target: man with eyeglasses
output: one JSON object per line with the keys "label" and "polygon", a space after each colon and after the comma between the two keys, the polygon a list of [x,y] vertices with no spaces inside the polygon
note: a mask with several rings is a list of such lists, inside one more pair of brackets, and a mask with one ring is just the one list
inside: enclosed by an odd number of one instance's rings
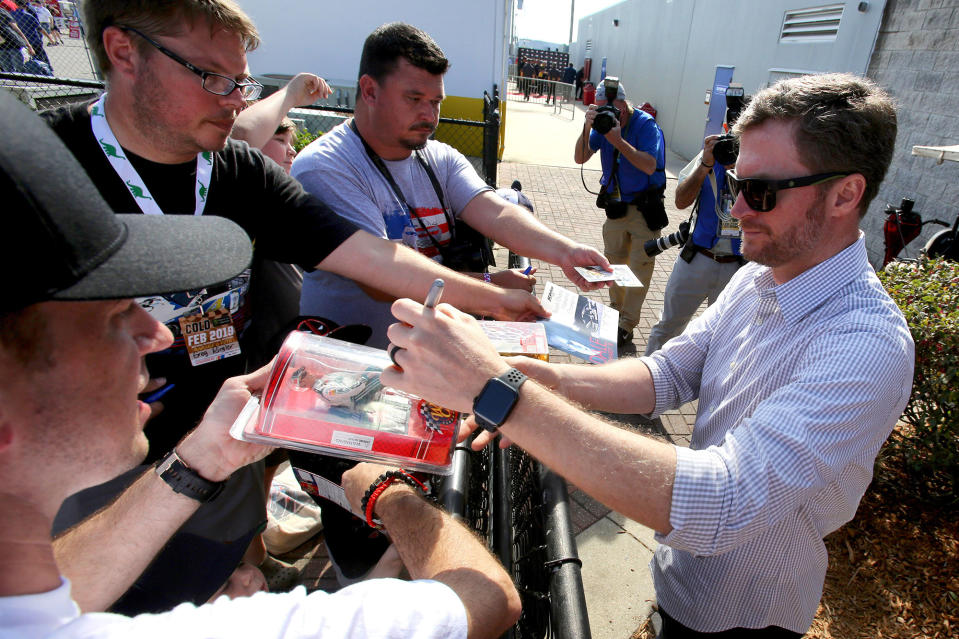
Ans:
{"label": "man with eyeglasses", "polygon": [[[475,423],[487,430],[477,437],[473,447],[485,446],[498,432],[608,506],[655,530],[660,543],[651,563],[664,637],[800,637],[811,626],[821,594],[828,560],[822,538],[851,519],[871,479],[874,460],[909,398],[915,350],[908,326],[869,265],[860,223],[890,164],[896,137],[896,115],[891,99],[871,81],[848,74],[826,74],[787,79],[757,94],[734,125],[741,146],[736,167],[726,175],[736,200],[731,212],[743,229],[742,253],[748,260],[706,312],[654,354],[598,366],[553,365],[529,358],[501,359],[472,319],[444,304],[431,311],[410,300],[399,300],[392,309],[399,322],[388,329],[399,368],[384,371],[382,384],[419,394],[446,407],[472,412]],[[655,415],[698,399],[697,414],[689,449],[623,430],[579,408]]]}
{"label": "man with eyeglasses", "polygon": [[[332,271],[393,294],[423,298],[436,277],[445,279],[447,299],[469,310],[512,319],[544,313],[538,301],[526,291],[501,289],[451,271],[422,256],[360,230],[306,192],[280,168],[244,143],[228,139],[235,119],[247,99],[258,97],[261,87],[250,78],[245,54],[259,43],[255,26],[232,0],[136,0],[96,0],[82,5],[89,42],[108,84],[108,92],[92,104],[73,105],[44,115],[80,162],[114,211],[139,210],[146,214],[218,215],[232,219],[249,233],[259,257]],[[155,520],[170,521],[164,499],[145,500],[128,509],[111,500],[137,477],[137,470],[68,499],[54,524],[57,532],[69,528],[55,543],[81,607],[136,613],[167,609],[183,601],[202,603],[218,589],[243,558],[255,564],[263,560],[263,546],[251,545],[266,518],[262,463],[243,468],[222,482],[176,466],[175,445],[197,423],[224,380],[245,371],[242,337],[247,324],[270,309],[252,309],[247,295],[250,275],[247,271],[220,287],[148,297],[140,303],[174,332],[173,346],[148,358],[153,383],[148,389],[156,413],[145,428],[151,445],[147,463],[158,461],[157,471],[171,484],[170,500],[178,488],[198,501],[199,509],[170,539],[162,526],[143,525]],[[178,485],[170,468],[189,479],[189,486]],[[94,518],[83,519],[104,505],[109,505]],[[219,248],[212,243],[206,250],[215,255]]]}

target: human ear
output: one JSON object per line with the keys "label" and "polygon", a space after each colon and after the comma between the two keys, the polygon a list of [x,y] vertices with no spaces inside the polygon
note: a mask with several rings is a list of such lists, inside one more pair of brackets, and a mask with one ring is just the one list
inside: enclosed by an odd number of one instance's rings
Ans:
{"label": "human ear", "polygon": [[139,58],[138,52],[132,40],[133,35],[115,26],[110,26],[105,28],[101,37],[106,54],[110,61],[112,69],[122,73],[132,73]]}
{"label": "human ear", "polygon": [[365,74],[359,78],[359,98],[370,104],[374,104],[376,100],[378,92],[378,84],[375,79],[367,74]]}
{"label": "human ear", "polygon": [[866,179],[861,173],[854,173],[840,179],[830,192],[831,199],[830,203],[839,215],[844,215],[852,212],[858,217],[859,206],[863,196],[866,186]]}

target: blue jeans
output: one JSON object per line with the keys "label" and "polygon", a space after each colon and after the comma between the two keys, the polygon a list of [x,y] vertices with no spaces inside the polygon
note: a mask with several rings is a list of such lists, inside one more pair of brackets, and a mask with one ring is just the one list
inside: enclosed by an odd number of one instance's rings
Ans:
{"label": "blue jeans", "polygon": [[24,64],[23,57],[19,49],[0,49],[0,71],[22,73],[24,69]]}

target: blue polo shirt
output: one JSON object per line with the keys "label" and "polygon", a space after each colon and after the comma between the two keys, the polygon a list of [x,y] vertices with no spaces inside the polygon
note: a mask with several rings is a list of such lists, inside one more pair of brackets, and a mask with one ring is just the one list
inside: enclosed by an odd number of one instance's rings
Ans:
{"label": "blue polo shirt", "polygon": [[[645,174],[620,155],[618,163],[618,173],[616,182],[619,186],[622,200],[629,201],[639,193],[650,188],[665,186],[665,146],[663,134],[651,115],[635,107],[622,137],[636,149],[647,153],[655,157],[657,170],[651,175]],[[603,173],[601,184],[608,184],[613,163],[613,153],[615,149],[604,136],[594,130],[590,132],[589,145],[594,152],[600,151]]]}

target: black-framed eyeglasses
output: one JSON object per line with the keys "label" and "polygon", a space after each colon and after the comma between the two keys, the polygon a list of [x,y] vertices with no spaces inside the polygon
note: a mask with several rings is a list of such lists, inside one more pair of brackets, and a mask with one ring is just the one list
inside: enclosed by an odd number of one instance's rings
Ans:
{"label": "black-framed eyeglasses", "polygon": [[778,180],[768,180],[756,178],[747,178],[741,179],[736,175],[735,170],[728,170],[725,175],[729,191],[734,200],[741,194],[746,204],[753,210],[759,212],[767,212],[776,207],[776,191],[819,184],[834,179],[851,175],[851,172],[830,172],[801,177]]}
{"label": "black-framed eyeglasses", "polygon": [[239,83],[230,77],[204,70],[194,65],[133,27],[117,25],[120,29],[137,34],[159,51],[200,77],[203,89],[210,93],[223,96],[229,95],[238,88],[244,100],[253,100],[260,96],[263,86],[251,78]]}

